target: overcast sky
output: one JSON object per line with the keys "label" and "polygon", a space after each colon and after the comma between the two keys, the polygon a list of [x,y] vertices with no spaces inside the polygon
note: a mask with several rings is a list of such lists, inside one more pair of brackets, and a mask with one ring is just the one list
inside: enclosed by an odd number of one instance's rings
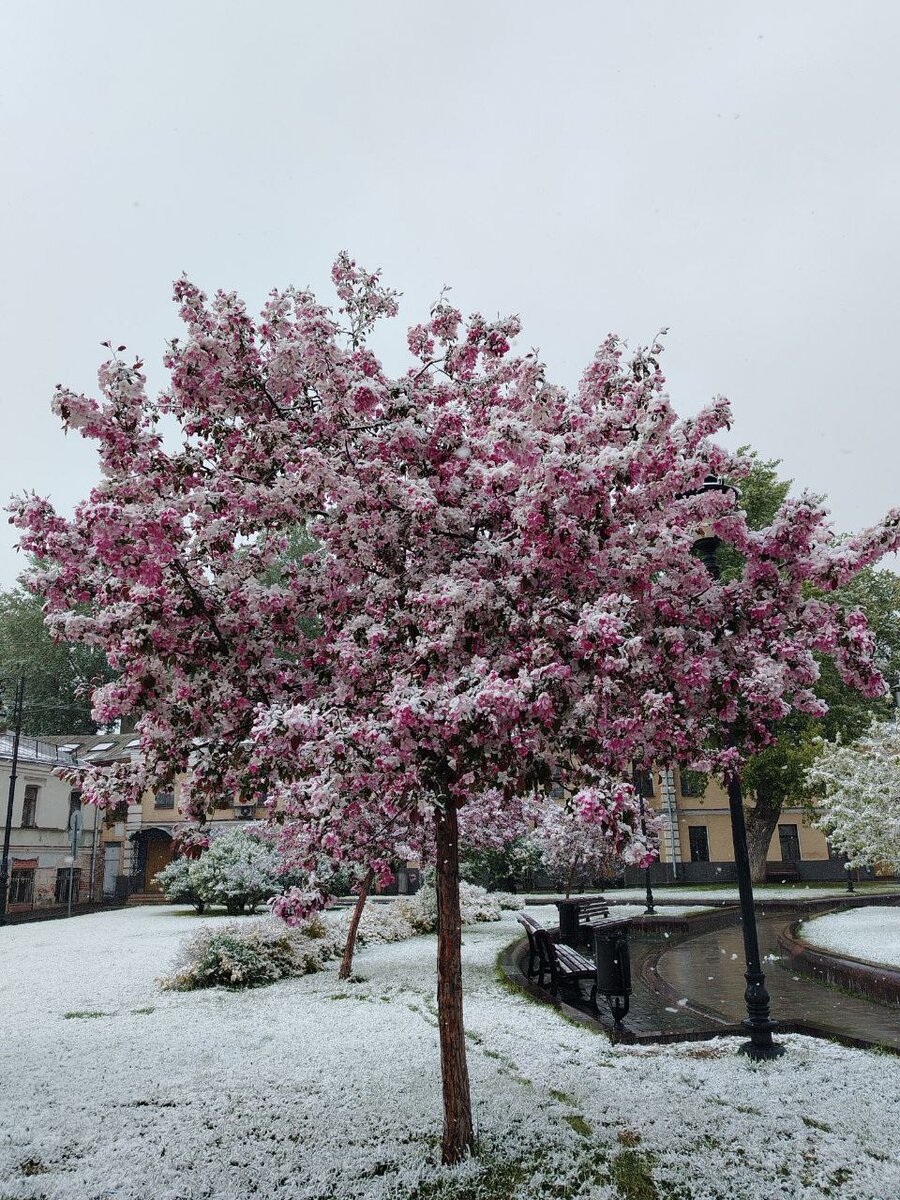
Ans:
{"label": "overcast sky", "polygon": [[[184,271],[207,289],[236,288],[256,309],[272,286],[308,284],[330,301],[329,264],[343,247],[403,291],[402,318],[417,321],[445,283],[462,309],[522,314],[526,346],[539,346],[554,379],[572,386],[608,330],[640,343],[668,325],[666,371],[676,408],[687,416],[718,392],[731,397],[737,419],[731,444],[750,443],[800,485],[829,495],[837,529],[858,529],[899,503],[897,377],[900,181],[898,158],[900,7],[891,3],[543,2],[220,0],[0,1],[0,264],[0,375],[2,494],[34,489],[68,512],[96,478],[92,450],[76,436],[64,437],[48,406],[55,383],[91,391],[108,337],[144,357],[159,387],[164,339],[179,333],[170,282]],[[0,534],[0,586],[10,586],[22,565],[7,525]]]}

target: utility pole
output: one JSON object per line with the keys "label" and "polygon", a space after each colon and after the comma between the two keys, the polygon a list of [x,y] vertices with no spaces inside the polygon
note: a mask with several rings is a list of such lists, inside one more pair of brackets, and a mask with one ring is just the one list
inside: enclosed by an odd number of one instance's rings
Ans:
{"label": "utility pole", "polygon": [[2,855],[0,862],[0,926],[6,925],[9,879],[10,845],[13,809],[17,772],[25,684],[24,675],[20,675],[17,682],[13,710],[13,749],[3,842]]}

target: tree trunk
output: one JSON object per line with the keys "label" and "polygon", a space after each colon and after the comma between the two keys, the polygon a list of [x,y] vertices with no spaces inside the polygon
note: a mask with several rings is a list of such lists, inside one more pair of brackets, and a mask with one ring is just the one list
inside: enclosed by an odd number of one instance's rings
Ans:
{"label": "tree trunk", "polygon": [[448,797],[446,810],[435,809],[436,841],[436,879],[438,916],[437,991],[444,1115],[442,1158],[444,1165],[459,1162],[474,1147],[474,1138],[464,1033],[461,955],[461,921],[459,887],[458,828],[457,812],[454,801]]}
{"label": "tree trunk", "polygon": [[362,914],[374,877],[374,870],[370,869],[360,885],[359,897],[354,908],[346,939],[339,970],[339,979],[343,980],[348,979],[351,973],[358,928]]}
{"label": "tree trunk", "polygon": [[746,806],[745,814],[752,883],[765,883],[766,865],[769,845],[776,828],[782,812],[782,802],[774,796],[767,795],[765,789],[759,788],[756,791],[756,802],[754,806]]}

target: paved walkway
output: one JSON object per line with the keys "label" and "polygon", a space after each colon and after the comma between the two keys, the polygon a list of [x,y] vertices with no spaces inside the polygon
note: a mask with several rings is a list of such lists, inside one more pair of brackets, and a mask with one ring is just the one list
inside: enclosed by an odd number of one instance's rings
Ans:
{"label": "paved walkway", "polygon": [[[900,1009],[855,996],[795,974],[782,965],[777,935],[792,923],[781,915],[759,918],[758,925],[761,955],[775,958],[763,964],[771,999],[771,1013],[776,1020],[809,1024],[829,1034],[855,1037],[900,1049]],[[745,990],[743,944],[740,925],[735,925],[694,938],[664,950],[658,957],[656,971],[664,986],[679,998],[686,998],[690,1007],[729,1023],[739,1021],[746,1013],[743,994]]]}
{"label": "paved walkway", "polygon": [[[739,1024],[746,1014],[743,941],[736,913],[735,924],[673,944],[637,938],[631,940],[632,981],[634,989],[624,1035],[627,1040],[660,1041],[702,1038],[725,1033],[744,1033]],[[772,1001],[772,1017],[786,1025],[843,1039],[882,1045],[900,1051],[900,1008],[884,1005],[828,987],[783,966],[776,936],[798,918],[796,912],[757,916],[761,954],[771,958],[763,964]],[[562,999],[568,1015],[612,1031],[613,1021],[601,997],[599,1015],[594,1014],[589,1003],[589,984],[582,984],[577,992],[572,988]],[[546,1001],[550,994],[527,982],[522,971],[528,954],[508,955],[503,967],[519,986]]]}

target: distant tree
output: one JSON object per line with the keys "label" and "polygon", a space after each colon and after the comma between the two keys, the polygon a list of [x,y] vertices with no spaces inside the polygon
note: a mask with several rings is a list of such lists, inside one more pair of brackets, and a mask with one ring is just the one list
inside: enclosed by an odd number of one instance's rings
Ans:
{"label": "distant tree", "polygon": [[[635,825],[633,838],[623,849],[613,829],[601,823],[586,820],[580,810],[560,804],[552,804],[531,836],[532,843],[542,858],[545,868],[557,886],[564,888],[567,899],[574,888],[580,888],[612,875],[625,863],[643,865],[657,856],[654,824],[644,833],[639,825],[639,811],[632,807],[631,815]],[[610,789],[615,792],[614,783]]]}
{"label": "distant tree", "polygon": [[0,684],[4,688],[3,698],[9,709],[16,678],[23,674],[25,679],[25,703],[23,713],[23,732],[33,736],[61,733],[94,734],[100,728],[91,715],[91,689],[109,682],[114,676],[101,649],[79,643],[55,639],[44,620],[44,604],[38,596],[17,587],[0,593]]}
{"label": "distant tree", "polygon": [[827,835],[835,848],[847,855],[851,866],[882,864],[900,872],[900,727],[895,723],[874,721],[864,735],[851,745],[827,744],[807,774],[807,786],[817,794],[818,825]]}

